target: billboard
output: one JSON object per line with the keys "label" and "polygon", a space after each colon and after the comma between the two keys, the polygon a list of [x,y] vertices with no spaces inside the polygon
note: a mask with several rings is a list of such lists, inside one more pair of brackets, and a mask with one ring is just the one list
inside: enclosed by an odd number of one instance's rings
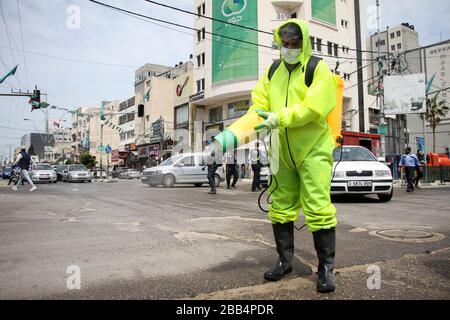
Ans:
{"label": "billboard", "polygon": [[[241,40],[257,44],[258,42],[258,32],[214,20],[213,19],[212,25],[212,31],[214,35],[212,37],[212,83],[214,84],[226,81],[231,81],[246,78],[256,78],[258,75],[258,46],[241,42],[235,40]],[[257,1],[251,0],[213,0],[213,18],[227,22],[257,29],[258,25]]]}
{"label": "billboard", "polygon": [[388,115],[403,114],[422,113],[426,112],[425,86],[425,74],[412,74],[410,75],[406,75],[386,76],[384,79],[384,113]]}
{"label": "billboard", "polygon": [[311,11],[312,18],[332,25],[336,25],[336,7],[335,0],[312,0],[311,3],[311,7],[312,13]]}

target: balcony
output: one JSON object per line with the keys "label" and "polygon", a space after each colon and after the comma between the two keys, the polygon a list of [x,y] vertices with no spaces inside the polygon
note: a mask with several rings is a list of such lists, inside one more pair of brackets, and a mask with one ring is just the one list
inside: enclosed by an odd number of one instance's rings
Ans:
{"label": "balcony", "polygon": [[274,5],[280,6],[289,9],[293,9],[298,7],[302,5],[303,4],[303,0],[271,0],[271,3]]}

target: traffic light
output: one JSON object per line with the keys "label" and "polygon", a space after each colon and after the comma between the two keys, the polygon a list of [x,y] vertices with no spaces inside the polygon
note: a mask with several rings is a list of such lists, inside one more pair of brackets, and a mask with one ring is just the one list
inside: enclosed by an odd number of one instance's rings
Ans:
{"label": "traffic light", "polygon": [[41,107],[41,103],[40,90],[36,89],[33,92],[33,94],[29,102],[32,106],[31,112],[32,111],[36,109],[38,109]]}

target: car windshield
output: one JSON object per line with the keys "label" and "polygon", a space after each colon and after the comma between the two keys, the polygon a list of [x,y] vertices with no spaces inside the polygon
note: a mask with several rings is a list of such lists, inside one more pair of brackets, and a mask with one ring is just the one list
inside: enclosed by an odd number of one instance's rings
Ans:
{"label": "car windshield", "polygon": [[66,167],[65,165],[57,165],[55,170],[58,172],[62,172]]}
{"label": "car windshield", "polygon": [[87,171],[87,168],[83,165],[71,165],[73,166],[69,166],[69,171]]}
{"label": "car windshield", "polygon": [[[370,151],[365,148],[361,147],[353,147],[349,148],[343,147],[341,148],[336,148],[333,152],[333,156],[334,162],[338,162],[339,160],[344,161],[377,161],[377,160]],[[341,155],[341,149],[342,151],[342,158]]]}
{"label": "car windshield", "polygon": [[35,166],[35,170],[53,170],[53,167],[52,169],[51,165],[40,164]]}
{"label": "car windshield", "polygon": [[184,156],[182,155],[178,154],[180,155],[176,155],[162,162],[159,166],[168,166],[172,165],[176,162],[182,157]]}

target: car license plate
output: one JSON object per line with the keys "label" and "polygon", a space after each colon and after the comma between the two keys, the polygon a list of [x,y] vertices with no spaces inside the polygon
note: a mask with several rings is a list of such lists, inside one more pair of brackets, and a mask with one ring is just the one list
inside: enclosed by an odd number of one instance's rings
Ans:
{"label": "car license plate", "polygon": [[348,187],[372,187],[372,181],[348,181]]}

